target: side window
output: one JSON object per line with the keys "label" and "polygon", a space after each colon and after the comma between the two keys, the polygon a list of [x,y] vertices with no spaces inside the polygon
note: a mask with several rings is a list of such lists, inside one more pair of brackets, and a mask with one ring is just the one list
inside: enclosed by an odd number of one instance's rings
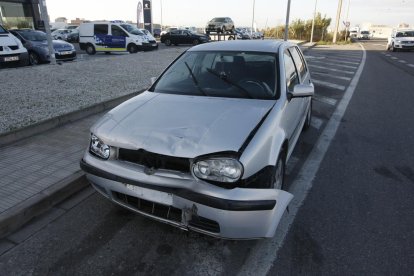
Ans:
{"label": "side window", "polygon": [[289,50],[292,56],[298,72],[302,80],[305,76],[307,71],[302,55],[299,52],[296,46],[289,49]]}
{"label": "side window", "polygon": [[171,30],[171,35],[177,35],[181,32],[177,30],[173,30],[172,32]]}
{"label": "side window", "polygon": [[111,32],[113,36],[121,36],[126,37],[128,36],[120,27],[115,25],[111,25]]}
{"label": "side window", "polygon": [[108,25],[106,24],[95,24],[94,27],[94,34],[96,35],[100,34],[103,35],[107,35],[108,33]]}
{"label": "side window", "polygon": [[293,91],[294,86],[299,83],[299,78],[295,67],[294,62],[288,50],[285,50],[284,53],[285,76],[288,91]]}

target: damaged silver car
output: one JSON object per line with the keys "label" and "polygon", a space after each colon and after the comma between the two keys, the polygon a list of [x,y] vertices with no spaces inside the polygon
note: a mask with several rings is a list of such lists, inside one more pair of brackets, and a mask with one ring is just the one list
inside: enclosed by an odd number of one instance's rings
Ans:
{"label": "damaged silver car", "polygon": [[293,195],[284,190],[285,165],[291,154],[302,130],[310,126],[312,111],[311,100],[315,90],[305,60],[298,46],[284,41],[265,40],[261,41],[227,41],[204,44],[191,48],[180,56],[156,79],[148,90],[111,110],[91,128],[90,144],[81,162],[81,166],[93,187],[110,200],[128,209],[162,222],[187,230],[192,230],[216,237],[235,239],[246,239],[272,237],[283,214]]}

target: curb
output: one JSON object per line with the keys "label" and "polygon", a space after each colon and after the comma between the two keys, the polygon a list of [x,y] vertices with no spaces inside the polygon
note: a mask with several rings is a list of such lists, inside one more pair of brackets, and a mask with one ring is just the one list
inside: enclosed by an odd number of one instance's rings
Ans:
{"label": "curb", "polygon": [[45,212],[55,205],[61,202],[77,192],[83,189],[89,185],[86,179],[85,174],[81,171],[79,171],[49,187],[41,192],[26,200],[11,208],[0,215],[0,238],[4,237],[18,229],[33,218]]}
{"label": "curb", "polygon": [[0,147],[7,145],[20,140],[26,138],[36,135],[51,129],[62,125],[68,123],[81,119],[88,116],[102,112],[108,109],[112,108],[129,99],[145,91],[144,89],[122,96],[99,103],[90,106],[82,109],[65,114],[49,119],[12,131],[0,134]]}

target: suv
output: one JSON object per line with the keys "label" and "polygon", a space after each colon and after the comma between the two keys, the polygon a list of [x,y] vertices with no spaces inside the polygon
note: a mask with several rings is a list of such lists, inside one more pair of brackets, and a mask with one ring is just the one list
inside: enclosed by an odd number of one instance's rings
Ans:
{"label": "suv", "polygon": [[22,44],[20,40],[18,39],[12,34],[7,30],[0,25],[0,68],[5,67],[14,66],[23,66],[28,65],[29,62],[28,53],[26,49]]}
{"label": "suv", "polygon": [[368,31],[361,31],[359,37],[359,39],[363,40],[364,39],[368,39],[369,41],[370,37],[370,32]]}
{"label": "suv", "polygon": [[410,50],[414,49],[414,30],[412,29],[408,29],[406,30],[401,30],[393,31],[390,37],[388,38],[387,49],[388,50],[395,52],[395,51],[400,50],[406,49]]}
{"label": "suv", "polygon": [[231,18],[227,17],[216,17],[209,21],[205,29],[206,34],[208,34],[211,32],[223,33],[229,32],[233,33],[234,31],[234,23]]}

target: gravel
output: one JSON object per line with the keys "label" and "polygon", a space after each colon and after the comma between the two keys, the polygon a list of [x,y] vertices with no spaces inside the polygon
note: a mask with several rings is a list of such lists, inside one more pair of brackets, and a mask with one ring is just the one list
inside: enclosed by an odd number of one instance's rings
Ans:
{"label": "gravel", "polygon": [[11,69],[1,69],[0,74],[0,135],[26,126],[88,107],[95,104],[125,95],[147,88],[150,84],[150,78],[157,76],[181,53],[188,48],[180,47],[174,47],[155,51],[132,54],[124,54],[108,55],[108,57],[99,57],[65,63],[61,65],[48,65]]}

